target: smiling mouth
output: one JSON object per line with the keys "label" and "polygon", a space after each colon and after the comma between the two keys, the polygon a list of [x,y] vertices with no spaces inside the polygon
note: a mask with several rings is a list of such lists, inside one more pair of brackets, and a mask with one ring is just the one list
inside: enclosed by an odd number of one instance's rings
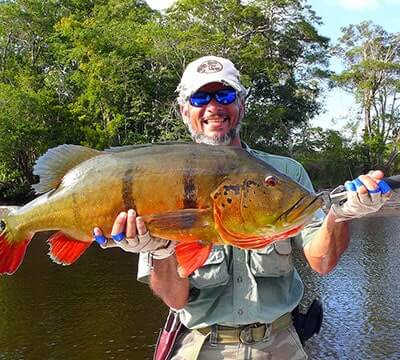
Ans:
{"label": "smiling mouth", "polygon": [[208,125],[209,123],[217,125],[220,124],[222,124],[228,121],[228,119],[227,117],[223,117],[222,120],[220,118],[216,119],[218,118],[212,118],[204,119],[203,122]]}

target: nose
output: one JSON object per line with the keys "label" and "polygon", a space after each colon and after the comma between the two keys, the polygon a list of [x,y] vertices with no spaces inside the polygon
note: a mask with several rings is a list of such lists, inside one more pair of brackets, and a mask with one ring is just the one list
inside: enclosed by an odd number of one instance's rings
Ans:
{"label": "nose", "polygon": [[218,103],[215,99],[216,98],[212,98],[210,102],[206,105],[206,107],[205,111],[209,113],[213,113],[218,112],[218,110],[222,109],[223,105]]}

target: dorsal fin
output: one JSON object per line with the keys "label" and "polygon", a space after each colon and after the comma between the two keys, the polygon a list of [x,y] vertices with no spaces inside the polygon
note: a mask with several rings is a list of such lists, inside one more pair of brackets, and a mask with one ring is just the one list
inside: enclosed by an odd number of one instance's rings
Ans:
{"label": "dorsal fin", "polygon": [[132,150],[141,148],[148,147],[152,146],[152,144],[138,144],[134,145],[125,145],[113,147],[103,150],[108,153],[117,153]]}
{"label": "dorsal fin", "polygon": [[154,143],[140,144],[130,145],[126,145],[114,147],[107,149],[103,150],[108,153],[117,153],[146,147],[150,147],[156,145],[167,145],[184,144],[188,144],[192,142],[186,141],[165,141],[167,142]]}
{"label": "dorsal fin", "polygon": [[0,206],[0,219],[1,219],[10,213],[11,213],[19,209],[21,207],[19,206]]}
{"label": "dorsal fin", "polygon": [[102,152],[97,150],[77,145],[70,145],[64,144],[51,149],[50,149],[36,161],[32,174],[40,176],[40,182],[32,186],[36,193],[43,193],[55,188],[60,184],[61,180],[66,173],[73,168],[83,162],[98,155],[102,154]]}

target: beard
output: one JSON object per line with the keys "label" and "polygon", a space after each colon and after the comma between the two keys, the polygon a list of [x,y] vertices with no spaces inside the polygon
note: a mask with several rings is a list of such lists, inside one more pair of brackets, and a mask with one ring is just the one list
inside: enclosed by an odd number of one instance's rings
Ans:
{"label": "beard", "polygon": [[196,131],[193,126],[190,120],[185,122],[191,135],[192,140],[197,143],[205,144],[210,145],[230,145],[233,140],[239,136],[240,128],[240,121],[234,128],[230,129],[228,133],[224,135],[220,136],[214,136],[210,137]]}

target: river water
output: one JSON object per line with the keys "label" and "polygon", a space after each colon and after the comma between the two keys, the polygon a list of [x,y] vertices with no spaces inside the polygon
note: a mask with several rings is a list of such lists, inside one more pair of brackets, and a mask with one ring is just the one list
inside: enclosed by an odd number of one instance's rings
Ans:
{"label": "river water", "polygon": [[[135,255],[125,253],[117,249],[102,250],[94,244],[73,266],[65,267],[54,264],[47,256],[46,233],[33,238],[23,264],[14,276],[3,276],[0,280],[0,359],[9,360],[25,359],[30,360],[73,360],[102,359],[133,360],[151,359],[157,334],[167,311],[163,304],[152,295],[147,286],[135,281],[137,259]],[[399,284],[400,264],[400,222],[395,218],[371,218],[364,220],[355,220],[352,225],[352,242],[337,268],[327,276],[322,277],[310,271],[301,259],[297,261],[306,285],[305,306],[315,297],[322,299],[325,307],[325,318],[320,334],[309,341],[306,347],[311,359],[375,360],[382,359],[400,359],[400,288]]]}

